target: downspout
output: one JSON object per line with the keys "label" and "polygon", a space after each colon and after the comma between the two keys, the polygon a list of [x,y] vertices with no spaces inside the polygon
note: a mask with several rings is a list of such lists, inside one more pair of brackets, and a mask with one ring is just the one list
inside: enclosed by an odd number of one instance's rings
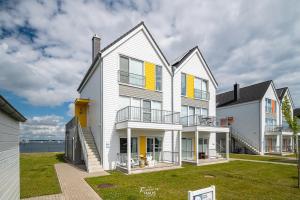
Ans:
{"label": "downspout", "polygon": [[[172,65],[171,68],[171,111],[173,116],[172,119],[172,124],[174,124],[174,82],[173,84],[174,80],[174,69]],[[175,152],[174,141],[174,130],[172,130],[172,152]],[[174,154],[172,157],[172,161],[174,162]]]}
{"label": "downspout", "polygon": [[259,147],[260,153],[261,155],[263,151],[262,138],[262,100],[260,100],[259,103]]}
{"label": "downspout", "polygon": [[100,140],[99,145],[100,143],[100,149],[102,145],[101,154],[100,162],[103,168],[104,154],[104,148],[103,125],[103,68],[102,55],[99,51],[99,57],[100,77],[100,109]]}

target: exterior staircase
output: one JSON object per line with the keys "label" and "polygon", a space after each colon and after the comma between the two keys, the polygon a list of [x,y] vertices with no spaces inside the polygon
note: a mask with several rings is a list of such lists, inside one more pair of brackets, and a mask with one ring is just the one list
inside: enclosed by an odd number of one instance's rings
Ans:
{"label": "exterior staircase", "polygon": [[230,133],[232,138],[233,138],[238,142],[245,147],[250,151],[255,154],[260,154],[259,147],[259,145],[255,143],[246,137],[240,134],[232,128],[231,127],[231,131]]}
{"label": "exterior staircase", "polygon": [[78,132],[81,145],[84,159],[87,171],[90,173],[92,172],[96,172],[103,171],[99,154],[95,143],[94,138],[89,128],[82,128],[80,125],[80,123],[78,123]]}

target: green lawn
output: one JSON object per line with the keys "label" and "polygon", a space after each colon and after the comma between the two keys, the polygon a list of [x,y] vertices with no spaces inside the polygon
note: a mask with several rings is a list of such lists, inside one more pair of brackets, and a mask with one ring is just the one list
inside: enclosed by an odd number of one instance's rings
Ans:
{"label": "green lawn", "polygon": [[54,167],[55,163],[63,162],[63,154],[59,153],[22,153],[20,156],[20,164],[21,180],[20,178],[21,186],[21,198],[25,198],[30,197],[50,194],[61,193],[61,191],[57,177]]}
{"label": "green lawn", "polygon": [[275,162],[292,163],[297,164],[297,160],[289,157],[281,156],[263,156],[257,155],[241,154],[230,154],[230,158],[244,159],[253,160],[267,161],[274,162]]}
{"label": "green lawn", "polygon": [[[232,161],[228,163],[196,167],[192,165],[184,165],[184,168],[174,170],[132,175],[128,176],[116,171],[112,171],[110,176],[88,178],[87,181],[93,188],[104,200],[125,199],[131,200],[138,199],[164,199],[168,200],[179,199],[187,199],[188,191],[203,188],[212,185],[216,185],[217,200],[223,199],[227,200],[242,199],[248,200],[255,199],[276,199],[280,200],[285,199],[300,199],[300,190],[296,188],[297,184],[297,168],[294,166],[290,166],[271,164],[240,161]],[[150,198],[145,194],[140,192],[141,187],[152,188],[152,191],[156,191],[156,196]],[[104,186],[113,186],[111,187],[102,187]]]}

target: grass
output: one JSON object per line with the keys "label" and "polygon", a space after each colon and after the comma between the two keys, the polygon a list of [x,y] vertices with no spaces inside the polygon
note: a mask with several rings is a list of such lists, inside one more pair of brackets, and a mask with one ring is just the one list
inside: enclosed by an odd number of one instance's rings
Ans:
{"label": "grass", "polygon": [[[271,199],[275,200],[290,199],[300,199],[300,190],[296,188],[297,184],[297,168],[294,166],[279,165],[264,163],[259,163],[240,161],[232,161],[228,163],[197,167],[192,165],[184,165],[184,168],[174,170],[132,175],[129,176],[116,171],[112,171],[110,176],[87,178],[86,180],[97,193],[105,200],[124,199],[128,200],[143,199],[163,199],[167,200],[178,199],[187,199],[188,191],[195,190],[213,185],[216,186],[217,199],[221,200],[248,199],[246,200],[257,199]],[[141,192],[141,187],[145,187],[156,192],[156,195],[150,197]],[[98,187],[102,184],[113,186],[114,187]]]}
{"label": "grass", "polygon": [[21,198],[25,198],[37,196],[61,193],[60,187],[54,167],[55,163],[63,162],[63,154],[59,153],[22,153],[20,156],[20,173],[21,177],[20,181],[21,187]]}
{"label": "grass", "polygon": [[288,163],[292,163],[297,164],[297,160],[295,159],[291,159],[290,157],[280,156],[262,156],[258,155],[240,154],[230,154],[230,158],[244,159],[253,160],[265,161],[274,162]]}

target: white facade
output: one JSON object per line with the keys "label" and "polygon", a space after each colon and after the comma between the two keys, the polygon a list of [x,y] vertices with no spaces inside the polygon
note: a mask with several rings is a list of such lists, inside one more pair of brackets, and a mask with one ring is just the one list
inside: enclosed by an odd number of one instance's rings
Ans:
{"label": "white facade", "polygon": [[[199,51],[195,51],[177,70],[173,80],[173,74],[172,67],[164,57],[148,31],[144,24],[141,24],[101,51],[101,55],[90,68],[90,71],[79,88],[80,99],[89,99],[87,115],[87,126],[91,129],[102,163],[103,169],[114,169],[118,167],[121,153],[121,140],[127,139],[127,143],[132,144],[137,142],[137,154],[140,155],[146,149],[148,151],[148,142],[155,138],[155,142],[162,139],[161,150],[165,157],[172,157],[172,159],[181,164],[181,134],[182,126],[179,122],[181,108],[180,81],[180,73],[189,73],[207,80],[210,96],[209,102],[205,102],[209,107],[209,116],[215,116],[216,111],[215,104],[216,87],[217,85],[203,59]],[[128,59],[129,66],[141,62],[143,63],[143,72],[138,77],[144,76],[147,79],[146,63],[150,63],[155,66],[160,66],[162,70],[161,75],[162,79],[161,90],[152,90],[146,87],[137,86],[130,83],[125,83],[121,81],[121,56],[123,61]],[[164,120],[157,123],[151,121],[151,123],[140,121],[146,113],[144,105],[145,101],[151,102],[151,118],[157,115],[159,119],[164,117]],[[140,113],[139,121],[133,120],[118,121],[123,111],[127,115],[132,115],[136,112]],[[208,133],[210,145],[212,147],[216,144],[215,133]],[[144,139],[146,136],[147,143],[146,147],[140,145]],[[127,155],[131,155],[131,150],[127,144]],[[130,174],[130,162],[126,164]],[[133,157],[127,157],[127,161]],[[129,72],[127,76],[132,76]],[[170,113],[168,114],[159,114],[161,113]],[[136,93],[138,90],[140,94]]]}

